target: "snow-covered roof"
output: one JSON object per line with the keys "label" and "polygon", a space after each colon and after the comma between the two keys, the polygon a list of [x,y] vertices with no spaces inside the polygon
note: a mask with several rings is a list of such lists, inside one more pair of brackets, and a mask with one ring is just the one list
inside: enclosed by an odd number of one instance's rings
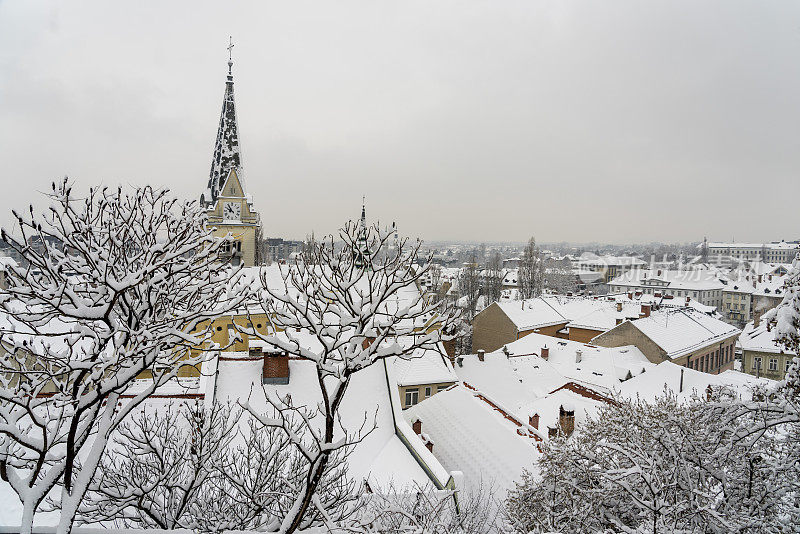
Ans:
{"label": "snow-covered roof", "polygon": [[454,382],[458,380],[448,359],[443,356],[444,348],[441,352],[419,349],[408,359],[397,357],[391,358],[387,363],[393,367],[395,378],[398,386],[404,386]]}
{"label": "snow-covered roof", "polygon": [[[376,421],[377,428],[355,447],[348,459],[350,474],[355,478],[369,481],[377,486],[387,486],[390,481],[398,488],[409,487],[415,484],[423,486],[429,483],[429,478],[395,434],[391,403],[389,399],[390,389],[383,365],[375,364],[355,373],[340,410],[343,425],[352,431],[360,428],[364,421]],[[267,404],[262,387],[262,359],[258,358],[251,360],[230,360],[220,359],[215,389],[217,401],[249,399],[250,405],[257,409],[267,410]],[[290,380],[288,385],[269,384],[263,386],[268,392],[282,396],[290,394],[295,405],[315,406],[321,400],[314,363],[300,360],[289,360]]]}
{"label": "snow-covered roof", "polygon": [[725,288],[725,284],[720,279],[718,273],[706,270],[663,270],[635,269],[618,276],[609,282],[609,286],[633,286],[652,285],[658,287],[667,287],[671,289],[702,291],[711,290],[720,290]]}
{"label": "snow-covered roof", "polygon": [[[765,385],[773,381],[732,370],[728,370],[718,374],[707,373],[680,366],[668,361],[659,364],[651,370],[621,384],[618,388],[619,396],[626,398],[634,398],[638,397],[646,401],[652,401],[664,392],[665,387],[677,394],[679,398],[688,399],[694,394],[703,395],[710,384],[712,387],[725,386],[732,388],[745,397],[749,394],[750,387],[759,384]],[[683,385],[681,390],[681,373],[683,373]]]}
{"label": "snow-covered roof", "polygon": [[608,347],[599,347],[574,341],[565,340],[539,334],[533,333],[507,345],[512,365],[519,369],[523,366],[541,365],[533,359],[524,357],[530,355],[541,356],[542,348],[547,347],[549,355],[545,363],[554,369],[564,377],[562,384],[549,383],[550,391],[568,381],[576,381],[596,389],[608,391],[629,376],[635,376],[654,366],[636,346]]}
{"label": "snow-covered roof", "polygon": [[[534,402],[570,382],[574,382],[602,393],[607,394],[628,376],[635,376],[655,366],[634,346],[608,348],[594,346],[532,333],[506,346],[507,355],[501,350],[486,354],[482,362],[477,355],[462,356],[454,368],[457,375],[464,382],[489,395],[509,411],[522,418],[529,416]],[[547,361],[540,357],[544,347],[548,348],[549,355]],[[579,350],[581,354],[579,363],[577,356]]]}
{"label": "snow-covered roof", "polygon": [[668,358],[674,359],[715,342],[737,335],[741,330],[722,321],[691,309],[684,309],[663,310],[659,313],[635,321],[631,321],[631,325],[638,329],[666,352]]}
{"label": "snow-covered roof", "polygon": [[514,487],[514,483],[518,481],[524,469],[532,469],[539,455],[536,445],[537,441],[529,432],[528,426],[520,421],[515,423],[478,392],[460,384],[431,397],[404,411],[404,416],[409,424],[418,419],[422,422],[422,433],[433,442],[433,453],[447,470],[463,472],[465,486],[476,489],[483,483],[485,487],[492,487],[499,495]]}
{"label": "snow-covered roof", "polygon": [[539,297],[538,298],[516,301],[503,301],[496,303],[507,317],[510,319],[519,330],[525,330],[569,322],[569,320],[562,315],[545,300]]}
{"label": "snow-covered roof", "polygon": [[0,271],[4,271],[11,267],[17,267],[18,265],[17,261],[13,258],[8,256],[0,256]]}
{"label": "snow-covered roof", "polygon": [[754,327],[754,322],[750,321],[744,328],[738,340],[740,345],[743,350],[782,354],[794,354],[794,352],[788,350],[781,344],[776,341],[777,330],[766,321],[761,322],[758,327]]}

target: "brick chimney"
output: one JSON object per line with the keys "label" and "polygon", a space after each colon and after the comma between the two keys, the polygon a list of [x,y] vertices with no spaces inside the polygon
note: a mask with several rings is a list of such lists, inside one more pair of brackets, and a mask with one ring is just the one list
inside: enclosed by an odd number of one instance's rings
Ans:
{"label": "brick chimney", "polygon": [[689,305],[690,301],[691,300],[689,296],[687,295],[685,298],[685,302],[687,306]]}
{"label": "brick chimney", "polygon": [[618,312],[622,312],[623,307],[623,303],[621,301],[616,303],[616,311]]}
{"label": "brick chimney", "polygon": [[623,321],[623,319],[618,317],[617,319],[616,317],[616,325],[620,325]]}
{"label": "brick chimney", "polygon": [[540,418],[538,413],[534,413],[533,415],[529,417],[529,425],[534,428],[538,430],[539,426],[539,418]]}
{"label": "brick chimney", "polygon": [[541,358],[545,360],[548,360],[549,356],[549,349],[545,344],[545,346],[541,348]]}
{"label": "brick chimney", "polygon": [[651,308],[649,304],[642,304],[641,307],[641,313],[640,315],[645,318],[650,316],[651,310]]}
{"label": "brick chimney", "polygon": [[628,291],[627,296],[629,300],[633,300],[633,292],[629,292]]}
{"label": "brick chimney", "polygon": [[[280,384],[284,385],[289,384],[289,360],[288,353],[282,352],[264,352],[263,357],[262,378],[263,384]],[[251,350],[251,355],[254,353]]]}
{"label": "brick chimney", "polygon": [[433,451],[434,444],[431,440],[427,440],[425,443],[425,445],[430,452],[432,453]]}
{"label": "brick chimney", "polygon": [[661,276],[662,275],[662,271],[663,270],[659,269],[657,271],[657,276]]}
{"label": "brick chimney", "polygon": [[477,355],[480,362],[483,362],[485,359],[485,351],[481,349],[477,351]]}
{"label": "brick chimney", "polygon": [[563,404],[559,409],[559,425],[561,429],[565,436],[569,437],[574,431],[574,411],[569,411],[564,409]]}
{"label": "brick chimney", "polygon": [[418,435],[420,435],[422,431],[422,424],[421,420],[417,419],[415,419],[412,423],[412,428],[414,432]]}

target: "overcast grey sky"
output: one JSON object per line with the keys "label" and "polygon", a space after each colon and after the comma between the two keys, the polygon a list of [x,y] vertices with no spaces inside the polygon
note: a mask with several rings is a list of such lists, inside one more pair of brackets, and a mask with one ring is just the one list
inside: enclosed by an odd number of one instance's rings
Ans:
{"label": "overcast grey sky", "polygon": [[68,174],[79,187],[121,183],[167,185],[179,196],[198,197],[207,181],[226,72],[228,34],[233,34],[237,107],[247,185],[259,209],[267,235],[300,238],[313,231],[326,234],[359,213],[362,193],[367,196],[368,217],[397,222],[402,233],[430,239],[508,240],[632,242],[713,239],[759,240],[800,237],[800,1],[547,1],[257,2],[37,2],[0,0],[0,157],[4,190],[0,198],[0,222],[7,225],[11,208],[27,206],[55,178]]}

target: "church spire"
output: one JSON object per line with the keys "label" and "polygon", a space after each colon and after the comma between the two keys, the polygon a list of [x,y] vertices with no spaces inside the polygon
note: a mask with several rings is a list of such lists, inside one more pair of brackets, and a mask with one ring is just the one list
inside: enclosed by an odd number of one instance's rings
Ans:
{"label": "church spire", "polygon": [[228,47],[229,55],[227,80],[225,86],[222,109],[213,155],[207,190],[203,198],[204,202],[210,205],[214,203],[219,195],[231,170],[235,169],[241,182],[242,179],[242,161],[234,99],[234,87],[232,71],[232,52],[233,44],[231,39]]}

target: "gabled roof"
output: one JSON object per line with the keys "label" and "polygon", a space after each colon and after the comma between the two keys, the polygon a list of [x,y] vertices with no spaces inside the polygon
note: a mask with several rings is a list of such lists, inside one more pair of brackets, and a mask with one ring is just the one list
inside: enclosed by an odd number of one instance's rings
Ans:
{"label": "gabled roof", "polygon": [[563,323],[570,321],[562,315],[545,300],[541,298],[530,299],[517,301],[503,301],[495,303],[520,331]]}
{"label": "gabled roof", "polygon": [[788,350],[781,344],[776,341],[777,328],[772,327],[768,329],[768,324],[765,320],[756,328],[751,320],[745,327],[739,338],[740,345],[743,350],[763,352],[779,354],[783,353],[788,354],[794,354],[794,352]]}
{"label": "gabled roof", "polygon": [[433,453],[447,471],[461,471],[464,475],[464,485],[476,489],[482,484],[492,488],[500,494],[514,487],[525,469],[531,469],[539,456],[536,435],[528,426],[507,415],[479,392],[462,385],[458,385],[435,395],[404,411],[404,415],[409,424],[418,419],[422,422],[422,433],[433,442]]}
{"label": "gabled roof", "polygon": [[708,345],[739,334],[740,330],[724,322],[694,310],[695,309],[682,309],[667,310],[629,323],[640,331],[666,352],[668,358],[674,359]]}

